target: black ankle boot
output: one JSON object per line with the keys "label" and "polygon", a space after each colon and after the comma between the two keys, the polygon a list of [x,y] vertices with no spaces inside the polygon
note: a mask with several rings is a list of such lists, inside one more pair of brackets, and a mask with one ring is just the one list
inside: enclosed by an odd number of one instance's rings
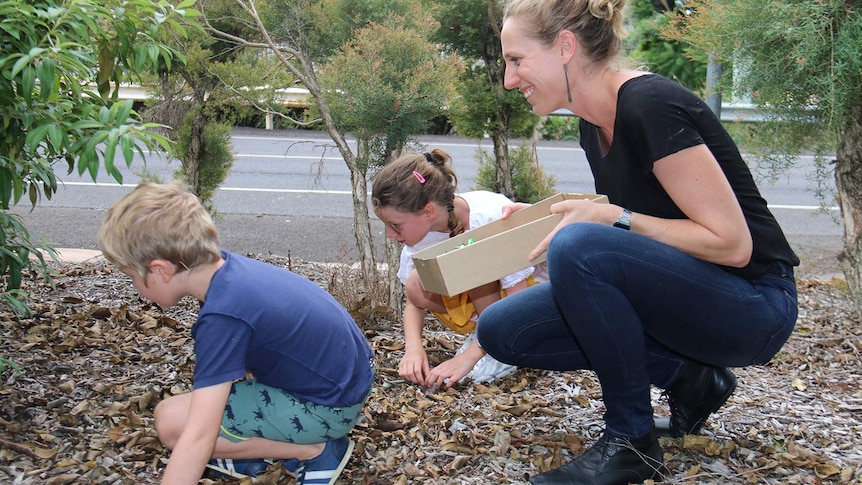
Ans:
{"label": "black ankle boot", "polygon": [[689,361],[685,363],[679,377],[665,392],[667,396],[671,413],[670,418],[656,418],[656,429],[660,436],[682,437],[686,434],[699,434],[703,427],[707,418],[724,404],[737,386],[737,381],[734,375],[729,369],[709,366]]}
{"label": "black ankle boot", "polygon": [[660,479],[667,473],[657,435],[654,430],[645,436],[635,439],[619,437],[606,431],[596,443],[579,458],[559,468],[532,477],[529,482],[534,485],[626,485],[630,483],[640,483],[648,479]]}

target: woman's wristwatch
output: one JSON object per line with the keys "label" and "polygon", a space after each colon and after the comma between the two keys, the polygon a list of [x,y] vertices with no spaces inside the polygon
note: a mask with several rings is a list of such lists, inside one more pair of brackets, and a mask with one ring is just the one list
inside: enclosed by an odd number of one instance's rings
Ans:
{"label": "woman's wristwatch", "polygon": [[631,223],[632,211],[624,208],[622,212],[617,220],[613,225],[614,227],[621,228],[627,230],[631,230]]}

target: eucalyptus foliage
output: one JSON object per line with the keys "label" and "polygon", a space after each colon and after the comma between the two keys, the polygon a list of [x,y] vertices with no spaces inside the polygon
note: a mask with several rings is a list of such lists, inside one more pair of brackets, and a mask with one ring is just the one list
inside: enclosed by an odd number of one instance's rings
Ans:
{"label": "eucalyptus foliage", "polygon": [[[344,131],[353,133],[362,145],[357,162],[363,170],[384,165],[394,153],[398,153],[415,134],[424,132],[430,120],[444,110],[456,93],[456,80],[463,66],[457,56],[441,56],[439,46],[429,40],[430,30],[406,29],[400,16],[390,15],[382,23],[371,24],[357,31],[353,39],[329,59],[321,71],[320,78],[326,92],[334,124]],[[426,17],[426,25],[434,25],[433,19]]]}
{"label": "eucalyptus foliage", "polygon": [[68,173],[88,174],[95,181],[101,167],[118,182],[122,182],[122,173],[113,160],[118,151],[128,166],[136,153],[143,156],[145,149],[169,149],[167,138],[149,130],[153,126],[138,122],[131,101],[117,101],[118,84],[135,73],[170,64],[180,56],[161,42],[159,37],[164,26],[170,25],[178,32],[184,32],[177,18],[195,16],[192,0],[181,1],[175,7],[167,1],[137,0],[112,1],[66,0],[1,0],[0,5],[0,125],[0,208],[3,220],[0,241],[0,268],[4,282],[2,291],[9,303],[21,302],[15,292],[20,286],[21,271],[32,267],[29,255],[36,255],[40,266],[44,267],[40,246],[33,243],[20,220],[6,211],[26,196],[33,207],[43,196],[50,199],[59,188],[54,165],[62,163]]}
{"label": "eucalyptus foliage", "polygon": [[[820,186],[825,175],[834,173],[844,230],[844,248],[838,257],[858,310],[862,311],[862,141],[862,3],[858,0],[794,0],[772,1],[737,0],[687,0],[685,4],[693,13],[682,22],[669,24],[668,36],[690,43],[702,52],[710,52],[717,61],[725,65],[732,75],[723,79],[724,91],[747,96],[767,114],[771,122],[754,132],[753,142],[767,148],[760,152],[785,167],[793,163],[793,156],[804,150],[814,150],[818,164],[814,174],[815,186]],[[826,161],[834,153],[834,159]]]}
{"label": "eucalyptus foliage", "polygon": [[[625,39],[630,58],[646,69],[674,80],[694,91],[702,93],[706,79],[706,59],[701,55],[692,55],[686,52],[686,45],[680,41],[663,38],[660,31],[669,23],[677,21],[676,17],[663,14],[656,9],[651,0],[632,0],[631,5],[631,17],[633,24],[630,35]],[[680,10],[677,14],[684,16],[686,10]]]}
{"label": "eucalyptus foliage", "polygon": [[[668,24],[664,32],[669,38],[689,43],[701,56],[709,53],[730,73],[720,80],[721,91],[738,96],[748,97],[766,113],[770,120],[783,122],[777,128],[761,131],[761,143],[776,151],[798,152],[810,147],[819,151],[834,149],[837,133],[852,116],[852,109],[862,101],[862,5],[849,0],[786,0],[782,1],[724,0],[686,0],[685,5],[692,14]],[[784,138],[774,139],[766,135],[773,134]]]}

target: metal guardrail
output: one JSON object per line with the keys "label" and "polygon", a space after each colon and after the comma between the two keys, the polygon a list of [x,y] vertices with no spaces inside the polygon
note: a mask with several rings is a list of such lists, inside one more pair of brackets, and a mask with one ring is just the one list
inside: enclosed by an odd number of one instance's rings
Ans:
{"label": "metal guardrail", "polygon": [[[733,102],[723,102],[721,105],[720,120],[728,122],[753,122],[766,121],[766,117],[762,113],[758,112],[757,106],[751,103]],[[565,116],[573,116],[570,110],[563,109],[553,111],[552,115]]]}
{"label": "metal guardrail", "polygon": [[[722,102],[720,117],[722,121],[760,122],[766,119],[757,109],[756,105],[750,103],[736,102]],[[304,108],[308,106],[308,89],[291,87],[278,90],[280,101],[286,107]],[[137,102],[144,102],[150,97],[150,93],[146,88],[136,84],[124,84],[119,87],[118,99],[130,99]],[[551,113],[558,116],[573,116],[570,111],[562,109]],[[272,114],[267,114],[267,128],[272,129]]]}

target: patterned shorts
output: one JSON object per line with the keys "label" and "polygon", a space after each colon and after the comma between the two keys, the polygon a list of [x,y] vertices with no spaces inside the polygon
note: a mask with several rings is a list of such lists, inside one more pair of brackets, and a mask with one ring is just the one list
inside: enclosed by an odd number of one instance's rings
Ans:
{"label": "patterned shorts", "polygon": [[349,407],[332,407],[301,401],[285,391],[262,384],[253,379],[247,379],[233,383],[220,428],[220,435],[233,442],[243,441],[253,437],[259,437],[271,440],[301,444],[321,443],[344,436],[354,427],[360,417],[364,401]]}

